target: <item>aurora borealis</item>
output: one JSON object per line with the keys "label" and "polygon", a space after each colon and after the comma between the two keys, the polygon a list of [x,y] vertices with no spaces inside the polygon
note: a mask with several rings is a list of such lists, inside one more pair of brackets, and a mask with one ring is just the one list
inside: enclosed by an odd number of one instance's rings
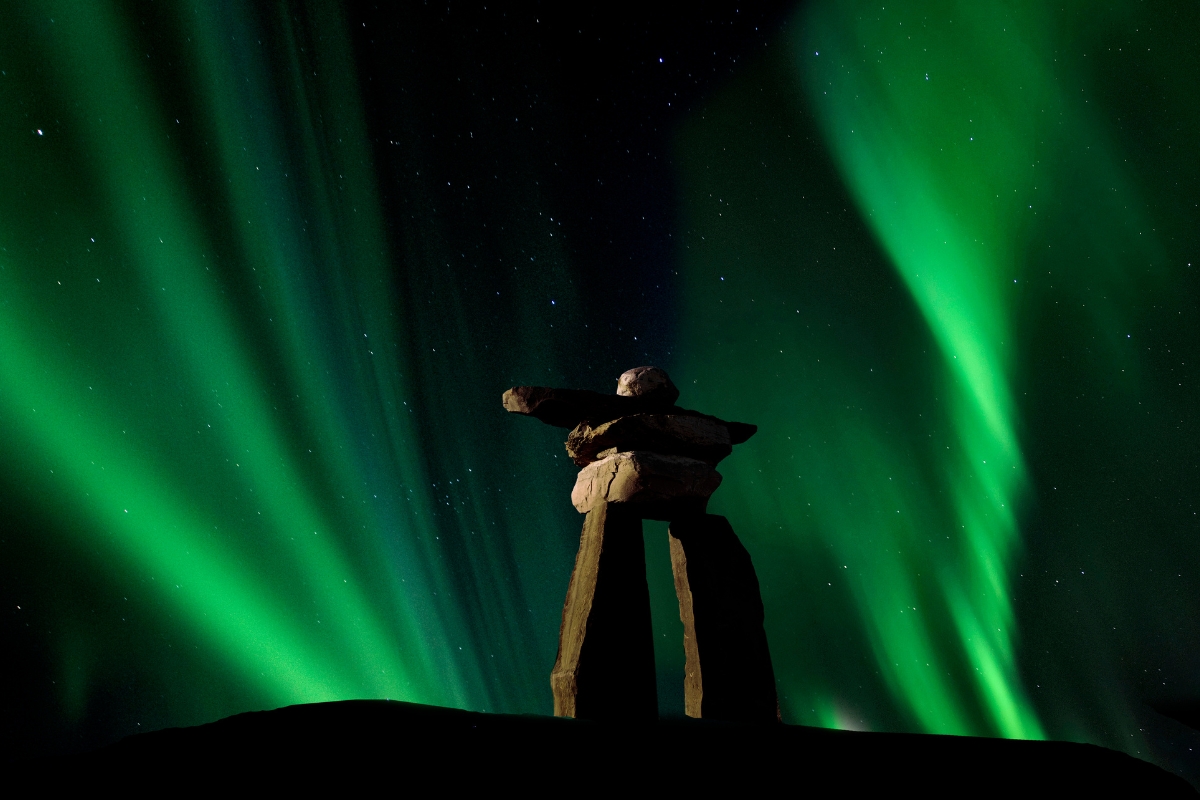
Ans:
{"label": "aurora borealis", "polygon": [[[0,552],[11,699],[3,718],[10,753],[88,747],[142,729],[202,722],[245,710],[336,698],[387,697],[480,710],[547,713],[559,615],[581,521],[568,500],[573,472],[557,430],[504,415],[498,396],[508,385],[538,383],[608,390],[624,368],[651,362],[670,370],[685,406],[760,426],[727,462],[711,510],[727,515],[756,562],[785,722],[809,725],[1091,741],[1155,761],[1196,781],[1200,735],[1153,708],[1200,698],[1199,436],[1193,358],[1199,357],[1200,65],[1190,39],[1200,17],[1188,4],[915,3],[902,7],[826,2],[631,22],[549,7],[527,12],[298,2],[257,10],[133,2],[9,4],[0,24],[0,493],[6,513]],[[682,655],[662,525],[646,524],[663,713],[682,713]]]}

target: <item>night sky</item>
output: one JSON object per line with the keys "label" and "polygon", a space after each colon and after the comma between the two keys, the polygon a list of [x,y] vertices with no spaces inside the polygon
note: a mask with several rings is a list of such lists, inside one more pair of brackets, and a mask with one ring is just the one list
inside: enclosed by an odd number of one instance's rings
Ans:
{"label": "night sky", "polygon": [[[784,721],[825,727],[1080,740],[1120,749],[1200,780],[1200,734],[1167,715],[1200,699],[1200,108],[1200,9],[1191,3],[850,3],[764,4],[632,17],[602,9],[304,2],[256,5],[75,1],[10,3],[0,10],[0,570],[4,749],[8,756],[87,749],[131,733],[301,702],[382,697],[489,711],[547,713],[561,608],[582,521],[568,500],[574,474],[560,430],[504,413],[499,394],[517,383],[612,390],[622,370],[647,363],[669,369],[687,407],[760,426],[726,462],[709,510],[728,516],[758,568]],[[665,523],[645,523],[662,715],[683,715],[682,632],[671,582]]]}

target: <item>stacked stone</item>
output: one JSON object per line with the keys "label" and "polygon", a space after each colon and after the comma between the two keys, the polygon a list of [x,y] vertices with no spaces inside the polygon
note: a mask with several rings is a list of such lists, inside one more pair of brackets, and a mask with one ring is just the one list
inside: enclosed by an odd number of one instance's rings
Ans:
{"label": "stacked stone", "polygon": [[649,599],[641,531],[643,519],[669,520],[672,565],[685,635],[685,711],[692,717],[765,721],[778,719],[774,678],[763,626],[763,611],[757,579],[748,554],[724,517],[706,514],[707,501],[722,481],[714,466],[757,431],[756,426],[728,421],[675,406],[680,393],[664,370],[639,366],[620,375],[616,395],[541,387],[514,387],[503,394],[504,408],[570,430],[566,450],[580,470],[570,499],[578,511],[587,515],[563,613],[558,657],[551,678],[556,715],[592,718],[644,718],[658,715]]}

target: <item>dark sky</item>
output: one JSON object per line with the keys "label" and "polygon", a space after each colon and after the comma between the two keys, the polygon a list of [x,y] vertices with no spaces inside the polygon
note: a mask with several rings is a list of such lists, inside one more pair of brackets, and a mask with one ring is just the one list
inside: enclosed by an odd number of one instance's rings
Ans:
{"label": "dark sky", "polygon": [[[5,683],[3,746],[14,754],[86,748],[135,732],[301,701],[380,696],[484,710],[549,713],[548,678],[580,520],[567,500],[574,475],[558,430],[502,413],[499,393],[517,383],[610,390],[622,370],[647,363],[669,368],[687,407],[758,424],[761,432],[726,461],[712,509],[728,517],[757,564],[785,722],[843,727],[1077,739],[1122,749],[1196,779],[1200,735],[1181,722],[1200,695],[1197,407],[1200,126],[1194,10],[1132,3],[1057,8],[979,3],[710,5],[633,15],[605,8],[301,2],[220,10],[123,1],[76,8],[34,1],[0,10],[0,429],[0,591]],[[645,526],[662,713],[680,714],[682,654],[662,525]]]}
{"label": "dark sky", "polygon": [[[462,264],[451,261],[455,281],[474,283],[479,260],[492,254],[523,213],[555,214],[553,228],[562,239],[583,301],[582,318],[568,321],[581,332],[580,346],[604,357],[579,361],[567,383],[590,384],[622,364],[666,359],[674,342],[676,282],[672,240],[680,225],[671,160],[672,138],[681,119],[749,59],[759,56],[791,7],[784,3],[760,4],[752,10],[720,8],[672,13],[653,11],[636,18],[579,7],[548,6],[506,11],[495,8],[418,5],[402,10],[363,3],[348,12],[392,235],[399,248],[428,246],[420,241],[432,234],[420,206],[428,204],[439,235],[466,254]],[[502,312],[490,334],[502,342],[507,320]]]}

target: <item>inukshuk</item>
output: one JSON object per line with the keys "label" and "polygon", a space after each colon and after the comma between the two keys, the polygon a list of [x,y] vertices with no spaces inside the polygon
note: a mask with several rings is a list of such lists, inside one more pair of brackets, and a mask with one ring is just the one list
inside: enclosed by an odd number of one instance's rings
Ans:
{"label": "inukshuk", "polygon": [[778,717],[775,681],[763,625],[763,605],[752,561],[725,517],[705,513],[708,500],[723,479],[714,466],[757,431],[757,426],[728,421],[675,406],[679,392],[664,370],[640,366],[619,376],[617,394],[527,386],[511,388],[503,394],[504,408],[570,430],[566,450],[580,470],[570,499],[578,511],[587,515],[563,611],[558,655],[551,677],[555,715],[582,718],[656,718],[657,696],[652,626],[642,533],[642,519],[668,520],[672,567],[684,630],[686,715],[714,719],[775,721]]}

